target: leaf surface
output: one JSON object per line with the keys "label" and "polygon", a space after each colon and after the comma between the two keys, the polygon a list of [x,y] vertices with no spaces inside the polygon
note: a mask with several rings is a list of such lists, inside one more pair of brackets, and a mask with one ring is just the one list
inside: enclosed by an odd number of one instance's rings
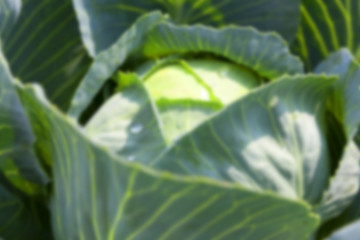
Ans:
{"label": "leaf surface", "polygon": [[24,105],[33,125],[41,125],[48,131],[35,131],[42,146],[50,150],[54,165],[54,173],[53,226],[56,238],[63,239],[174,239],[233,239],[241,236],[245,239],[284,238],[303,239],[313,231],[317,224],[317,219],[304,203],[282,198],[271,193],[259,192],[246,189],[236,184],[214,181],[207,178],[178,176],[168,172],[157,172],[137,163],[129,163],[111,154],[107,150],[92,143],[72,121],[38,97],[37,92],[30,87],[19,89]]}
{"label": "leaf surface", "polygon": [[308,70],[314,69],[319,62],[328,57],[331,53],[336,51],[343,47],[348,47],[358,60],[360,59],[360,16],[359,12],[360,4],[359,0],[302,0],[300,10],[301,8],[301,23],[295,40],[293,44],[293,49],[297,54],[301,56]]}
{"label": "leaf surface", "polygon": [[[152,13],[141,18],[110,48],[98,55],[94,63],[77,90],[69,114],[76,119],[88,105],[94,97],[96,93],[104,83],[126,59],[135,47],[139,48],[144,56],[152,59],[164,57],[173,54],[198,53],[212,53],[220,57],[224,57],[233,62],[247,67],[251,71],[255,71],[257,75],[270,78],[275,78],[287,73],[291,74],[303,72],[302,65],[299,59],[291,54],[285,42],[276,34],[263,34],[252,28],[228,27],[223,29],[217,30],[213,28],[202,26],[177,26],[173,24],[160,22],[161,18],[158,13]],[[126,43],[130,38],[131,42]],[[132,36],[136,33],[136,37]]]}
{"label": "leaf surface", "polygon": [[349,140],[354,137],[360,122],[360,113],[359,109],[360,103],[360,90],[359,86],[360,82],[360,66],[351,53],[346,49],[342,49],[332,54],[325,60],[318,65],[315,70],[316,73],[321,73],[329,75],[339,75],[339,81],[334,85],[332,97],[330,100],[329,107],[334,113],[340,122],[344,123],[346,136]]}
{"label": "leaf surface", "polygon": [[84,77],[76,91],[69,110],[69,115],[76,119],[77,119],[90,103],[103,84],[107,81],[116,70],[119,67],[123,64],[128,57],[142,46],[145,36],[150,28],[158,22],[163,20],[163,16],[158,12],[154,12],[145,15],[141,17],[110,47],[97,56]]}
{"label": "leaf surface", "polygon": [[51,238],[45,223],[37,219],[36,215],[44,214],[46,219],[46,208],[35,200],[24,193],[25,192],[32,195],[40,194],[44,186],[48,181],[46,174],[43,171],[33,150],[33,146],[35,139],[32,133],[31,128],[13,85],[14,81],[1,51],[0,52],[0,151],[0,236],[9,239],[34,239]]}
{"label": "leaf surface", "polygon": [[90,54],[94,56],[111,46],[140,15],[155,10],[160,10],[164,13],[168,13],[174,22],[184,24],[190,24],[201,23],[218,27],[228,24],[235,24],[245,26],[253,26],[264,31],[277,31],[284,37],[290,41],[293,37],[298,24],[300,14],[299,9],[300,0],[258,0],[250,2],[246,0],[226,0],[221,2],[213,0],[196,1],[188,0],[175,1],[167,0],[139,0],[135,2],[130,0],[74,0],[74,4],[77,11],[79,23],[80,23],[83,40]]}
{"label": "leaf surface", "polygon": [[44,0],[42,1],[32,0],[23,1],[20,14],[15,24],[3,38],[3,49],[8,61],[13,74],[23,82],[38,82],[46,89],[46,93],[52,101],[63,110],[67,109],[76,87],[89,66],[90,60],[82,43],[74,10],[72,4],[72,0]]}
{"label": "leaf surface", "polygon": [[327,185],[329,174],[328,150],[325,138],[325,107],[324,103],[331,85],[335,79],[322,76],[305,76],[285,77],[250,93],[246,96],[230,105],[211,118],[203,122],[199,127],[183,136],[158,158],[153,163],[154,167],[182,174],[201,175],[217,179],[237,182],[250,188],[260,190],[268,189],[286,197],[304,199],[313,203],[319,201],[323,190]]}
{"label": "leaf surface", "polygon": [[[114,152],[122,156],[130,161],[137,161],[146,164],[160,154],[162,150],[166,147],[166,143],[164,139],[162,125],[156,107],[141,81],[135,74],[129,74],[122,77],[122,81],[129,82],[130,85],[110,98],[91,119],[87,125],[85,130],[96,142],[109,148]],[[138,146],[142,146],[140,151]]]}
{"label": "leaf surface", "polygon": [[260,75],[272,79],[280,76],[286,73],[291,74],[299,73],[303,72],[301,60],[291,54],[286,44],[277,34],[271,33],[261,33],[253,28],[247,27],[248,28],[231,26],[218,29],[200,25],[192,26],[179,26],[169,23],[159,23],[150,32],[147,37],[144,48],[144,55],[152,58],[165,56],[178,53],[212,53],[218,56],[223,57],[235,63],[243,65],[253,70]]}
{"label": "leaf surface", "polygon": [[[343,126],[347,143],[343,156],[340,160],[338,169],[331,181],[329,189],[325,194],[321,204],[317,207],[317,211],[322,218],[329,221],[324,224],[319,231],[319,236],[326,236],[333,231],[360,218],[360,207],[359,203],[360,197],[360,154],[359,147],[352,140],[357,138],[357,133],[360,122],[359,106],[360,106],[359,88],[360,78],[360,66],[349,51],[344,48],[330,55],[326,60],[319,64],[315,70],[316,72],[339,76],[339,81],[334,84],[331,96],[328,103],[328,108]],[[332,130],[337,132],[337,129]],[[336,141],[336,139],[331,140]]]}

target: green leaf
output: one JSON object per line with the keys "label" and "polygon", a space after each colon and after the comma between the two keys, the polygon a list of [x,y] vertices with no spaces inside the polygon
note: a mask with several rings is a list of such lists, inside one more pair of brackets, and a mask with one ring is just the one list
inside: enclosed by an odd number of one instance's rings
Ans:
{"label": "green leaf", "polygon": [[[235,63],[243,65],[254,71],[258,74],[265,77],[274,78],[282,75],[286,73],[292,74],[302,72],[302,64],[298,58],[290,54],[285,42],[277,34],[263,34],[251,28],[229,27],[218,30],[208,27],[203,26],[183,27],[167,23],[160,23],[160,15],[155,13],[141,18],[120,38],[116,44],[96,57],[95,62],[85,77],[77,91],[72,103],[69,113],[72,117],[77,118],[81,114],[91,101],[97,92],[104,83],[123,62],[133,48],[142,46],[143,55],[150,58],[164,57],[170,54],[189,53],[213,53],[218,56],[227,58]],[[133,40],[129,43],[125,42],[130,38]],[[136,38],[131,37],[136,32]],[[123,49],[125,45],[128,49]]]}
{"label": "green leaf", "polygon": [[354,137],[360,122],[360,90],[359,86],[360,82],[360,65],[354,58],[350,52],[346,49],[343,49],[331,55],[316,67],[315,72],[318,73],[324,73],[330,75],[338,75],[340,80],[334,84],[332,96],[329,103],[329,108],[333,112],[340,122],[344,123],[346,137],[350,140]]}
{"label": "green leaf", "polygon": [[352,141],[356,135],[360,122],[359,106],[360,106],[359,86],[360,80],[360,66],[349,51],[345,48],[332,54],[324,61],[318,65],[315,71],[319,73],[325,73],[329,75],[339,75],[339,81],[334,84],[331,96],[328,103],[328,108],[336,116],[338,121],[344,125],[344,129],[348,145],[339,163],[340,166],[331,182],[330,187],[317,211],[321,215],[324,220],[331,219],[321,227],[318,234],[320,236],[325,236],[337,229],[353,221],[360,219],[360,208],[359,204],[360,198],[360,152],[358,148]]}
{"label": "green leaf", "polygon": [[13,85],[13,80],[5,59],[0,50],[0,137],[1,135],[0,144],[0,162],[10,158],[14,163],[23,177],[31,182],[43,185],[47,182],[47,178],[40,165],[32,149],[35,141],[35,139],[32,133],[31,128],[24,112]]}
{"label": "green leaf", "polygon": [[0,171],[0,238],[9,239],[25,240],[32,239],[52,239],[52,236],[49,224],[49,215],[47,208],[40,202],[33,198],[27,196],[11,186],[4,175]]}
{"label": "green leaf", "polygon": [[[46,210],[43,205],[25,194],[36,195],[42,193],[42,188],[48,181],[47,177],[40,166],[32,148],[35,140],[28,122],[13,85],[13,80],[4,57],[0,51],[0,154],[0,237],[4,237],[7,239],[44,239],[44,234],[48,240],[49,238],[47,227],[36,218],[35,214],[46,214]],[[14,185],[19,188],[15,189]],[[23,192],[19,191],[20,188]]]}
{"label": "green leaf", "polygon": [[280,76],[286,73],[291,74],[303,72],[301,61],[290,53],[286,44],[277,34],[271,33],[261,33],[252,28],[243,28],[232,26],[219,29],[198,25],[194,26],[179,26],[168,23],[160,23],[153,28],[148,35],[144,48],[144,55],[151,58],[160,57],[177,53],[212,53],[217,56],[224,57],[234,62],[245,66],[253,70],[260,75],[272,79]]}
{"label": "green leaf", "polygon": [[94,56],[112,45],[140,15],[155,10],[160,10],[165,13],[169,14],[171,19],[177,23],[186,24],[202,23],[218,27],[228,24],[234,24],[246,26],[253,26],[264,31],[277,31],[284,37],[289,40],[293,38],[298,24],[300,12],[299,7],[300,0],[259,0],[250,2],[246,0],[226,0],[221,2],[214,0],[205,0],[201,1],[185,0],[176,1],[168,0],[140,0],[136,1],[126,0],[74,0],[74,4],[77,11],[79,23],[80,23],[83,40],[90,54]]}
{"label": "green leaf", "polygon": [[353,198],[352,204],[343,211],[342,214],[334,218],[322,225],[320,229],[318,231],[318,235],[320,239],[321,239],[328,236],[336,230],[353,223],[356,221],[360,220],[360,193],[358,192],[354,199]]}
{"label": "green leaf", "polygon": [[[216,112],[222,109],[223,107],[244,96],[250,91],[260,85],[262,81],[261,77],[245,67],[236,64],[214,59],[177,59],[169,60],[167,66],[164,62],[166,58],[156,62],[141,79],[150,96],[153,98],[160,115],[164,136],[167,142],[170,143],[181,135],[192,130],[199,124]],[[118,82],[121,84],[123,80],[119,78]]]}
{"label": "green leaf", "polygon": [[[346,147],[343,156],[340,161],[340,165],[336,172],[336,173],[332,180],[328,189],[324,195],[319,205],[315,207],[315,211],[318,213],[321,218],[322,222],[326,222],[326,221],[339,215],[352,203],[359,189],[360,183],[360,152],[354,142],[350,142]],[[330,232],[330,229],[327,230]]]}
{"label": "green leaf", "polygon": [[353,238],[353,236],[358,236],[360,233],[360,221],[357,221],[341,229],[333,234],[329,239],[330,240],[347,240]]}
{"label": "green leaf", "polygon": [[46,131],[35,131],[42,147],[50,150],[54,166],[53,228],[57,239],[208,239],[235,239],[241,237],[245,239],[303,239],[311,233],[317,225],[317,217],[311,213],[307,205],[301,202],[282,198],[271,193],[248,190],[238,185],[199,177],[186,177],[155,171],[141,165],[127,162],[113,155],[90,141],[73,121],[60,113],[36,94],[32,87],[19,89],[24,105],[33,125],[41,125]]}
{"label": "green leaf", "polygon": [[69,110],[69,115],[74,118],[78,118],[92,100],[101,87],[116,70],[116,69],[122,65],[129,56],[142,46],[145,36],[151,27],[155,25],[159,21],[163,20],[163,16],[159,12],[154,12],[141,17],[118,39],[116,43],[96,57],[88,72],[87,72],[76,91]]}
{"label": "green leaf", "polygon": [[20,12],[21,6],[21,0],[0,0],[0,37],[2,37],[6,36],[13,25],[16,21]]}
{"label": "green leaf", "polygon": [[311,70],[321,61],[329,56],[333,52],[343,47],[349,48],[352,53],[356,54],[358,60],[360,57],[360,13],[359,15],[360,2],[356,0],[302,0],[301,7],[301,22],[293,47],[294,52],[301,56],[305,63],[307,69]]}
{"label": "green leaf", "polygon": [[151,164],[155,167],[180,174],[201,175],[227,181],[233,181],[252,189],[262,190],[267,189],[287,197],[305,199],[310,202],[315,203],[319,201],[323,191],[327,185],[329,174],[328,150],[324,134],[325,101],[329,88],[335,79],[322,76],[306,76],[286,77],[250,93],[243,98],[235,102],[213,117],[203,123],[193,131],[184,136]]}
{"label": "green leaf", "polygon": [[63,109],[67,109],[75,89],[85,72],[89,66],[90,60],[82,43],[71,0],[28,0],[23,2],[21,13],[16,23],[3,38],[3,49],[9,61],[10,66],[14,75],[24,82],[37,82],[43,85],[47,94],[53,102]]}
{"label": "green leaf", "polygon": [[[109,99],[90,120],[86,126],[86,130],[90,137],[96,142],[105,146],[130,161],[137,161],[146,164],[159,155],[162,150],[166,147],[161,124],[156,107],[143,85],[135,74],[128,74],[121,77],[121,82],[128,82],[130,85]],[[138,146],[142,146],[140,151]]]}

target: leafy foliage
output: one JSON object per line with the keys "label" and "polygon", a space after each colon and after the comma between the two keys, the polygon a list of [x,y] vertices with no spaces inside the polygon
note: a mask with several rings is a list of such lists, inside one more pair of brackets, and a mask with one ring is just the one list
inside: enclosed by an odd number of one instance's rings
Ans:
{"label": "leafy foliage", "polygon": [[[64,110],[68,107],[74,91],[82,77],[89,67],[90,59],[87,55],[86,51],[82,44],[77,25],[75,13],[73,9],[71,0],[63,0],[37,1],[32,0],[28,1],[22,1],[22,7],[16,24],[2,36],[3,44],[3,50],[8,59],[10,67],[15,76],[19,78],[24,82],[37,82],[42,84],[51,100]],[[11,0],[10,6],[19,1],[15,1]]]}
{"label": "leafy foliage", "polygon": [[199,1],[185,0],[140,0],[135,2],[130,0],[74,0],[75,8],[77,12],[83,39],[91,56],[95,56],[115,43],[120,35],[126,31],[138,17],[147,12],[159,10],[170,15],[170,17],[175,23],[186,24],[204,23],[208,25],[219,26],[223,26],[226,24],[234,24],[250,26],[254,26],[262,30],[274,30],[279,32],[286,38],[291,40],[294,36],[299,19],[299,4],[300,0],[266,0],[249,2],[245,0],[228,0],[220,2],[213,0],[203,0]]}
{"label": "leafy foliage", "polygon": [[342,47],[346,47],[360,60],[360,35],[359,31],[360,23],[360,13],[359,15],[360,2],[356,0],[302,0],[300,8],[302,17],[301,23],[297,35],[296,40],[293,45],[293,50],[302,57],[308,69],[314,69],[321,60],[327,57],[333,52],[340,49]]}
{"label": "leafy foliage", "polygon": [[350,0],[292,0],[259,1],[165,0],[134,1],[120,0],[22,0],[0,0],[0,239],[129,239],[250,239],[321,239],[329,237],[333,232],[360,219],[359,202],[360,194],[359,95],[360,67],[359,62],[359,2]]}

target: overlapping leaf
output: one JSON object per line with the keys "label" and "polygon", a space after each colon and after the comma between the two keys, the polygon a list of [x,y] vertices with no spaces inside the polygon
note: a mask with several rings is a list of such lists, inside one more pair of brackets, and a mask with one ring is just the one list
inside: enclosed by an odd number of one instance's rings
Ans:
{"label": "overlapping leaf", "polygon": [[138,164],[128,163],[90,142],[86,136],[66,118],[41,99],[32,87],[19,89],[24,105],[33,125],[41,125],[43,130],[35,132],[42,147],[50,150],[54,165],[55,192],[53,202],[53,227],[57,238],[63,239],[225,239],[242,237],[246,239],[281,239],[286,238],[303,239],[313,231],[317,223],[316,218],[303,203],[284,199],[269,193],[262,193],[244,189],[240,186],[223,182],[216,182],[205,178],[193,177],[183,177],[151,170]]}
{"label": "overlapping leaf", "polygon": [[[239,100],[218,115],[205,121],[199,128],[190,132],[177,142],[155,162],[156,168],[162,168],[183,174],[201,175],[238,182],[252,189],[270,189],[286,196],[293,197],[297,196],[315,203],[321,199],[322,192],[327,184],[329,165],[326,144],[324,137],[324,106],[327,90],[333,80],[317,76],[309,76],[296,79],[284,79],[277,84]],[[149,159],[143,156],[156,156],[165,145],[161,132],[163,128],[162,122],[157,116],[157,108],[151,104],[152,100],[143,88],[142,84],[136,83],[113,97],[95,116],[89,123],[88,130],[93,137],[112,149],[131,160],[149,164]],[[142,150],[136,151],[134,147],[136,139],[141,139]],[[132,106],[128,110],[118,107],[125,105]],[[160,146],[152,153],[150,146]],[[297,92],[290,91],[296,84]],[[305,133],[311,128],[311,136]],[[133,102],[133,106],[129,105],[129,101]],[[252,159],[258,159],[256,163]],[[307,127],[303,127],[305,122]]]}
{"label": "overlapping leaf", "polygon": [[33,152],[32,148],[35,140],[30,127],[15,90],[12,84],[13,84],[12,78],[7,65],[7,64],[0,50],[0,137],[1,135],[0,144],[0,162],[10,158],[18,168],[24,178],[35,183],[42,184],[46,183],[46,178]]}
{"label": "overlapping leaf", "polygon": [[301,5],[301,13],[302,17],[301,24],[298,31],[296,39],[293,46],[293,50],[302,57],[307,68],[311,70],[322,60],[329,56],[333,52],[343,47],[349,48],[351,52],[355,54],[358,60],[360,57],[360,16],[359,12],[360,4],[359,0],[302,0]]}
{"label": "overlapping leaf", "polygon": [[130,54],[134,53],[135,50],[141,48],[146,34],[152,26],[163,19],[162,14],[155,12],[143,16],[117,40],[118,41],[108,49],[97,56],[90,68],[82,80],[71,103],[71,106],[68,114],[75,118],[78,118],[88,105],[101,87],[115,71],[119,67],[123,64]]}
{"label": "overlapping leaf", "polygon": [[[23,1],[21,13],[16,23],[4,37],[3,35],[4,51],[14,75],[24,82],[37,82],[42,84],[51,100],[63,109],[67,108],[75,89],[83,75],[87,69],[90,61],[81,40],[76,19],[71,0],[47,0],[41,1],[33,0]],[[19,1],[9,1],[14,3]]]}
{"label": "overlapping leaf", "polygon": [[[272,78],[280,76],[287,73],[291,74],[302,72],[302,64],[298,58],[292,55],[284,42],[275,34],[262,34],[254,29],[250,28],[229,27],[218,30],[209,27],[201,26],[182,27],[167,23],[159,23],[160,15],[153,14],[142,18],[129,30],[110,48],[97,56],[95,62],[77,90],[76,94],[69,112],[71,116],[77,118],[88,105],[94,97],[97,91],[102,85],[128,56],[134,46],[138,47],[142,42],[144,56],[151,58],[163,57],[170,54],[185,53],[212,53],[218,56],[226,58],[237,63],[245,66],[262,76]],[[149,31],[144,41],[144,37],[145,30]],[[124,44],[130,39],[133,41],[128,45]],[[136,38],[130,37],[137,32]],[[124,50],[125,45],[129,50]]]}
{"label": "overlapping leaf", "polygon": [[[98,112],[94,115],[86,126],[86,130],[89,135],[100,144],[104,145],[113,151],[131,161],[137,161],[146,164],[159,155],[162,150],[166,147],[162,129],[162,125],[158,116],[156,107],[143,85],[135,74],[130,74],[126,76],[126,81],[129,85],[121,92],[117,93],[104,104]],[[140,150],[138,146],[142,146]],[[122,80],[125,81],[124,77]]]}
{"label": "overlapping leaf", "polygon": [[345,132],[348,139],[350,139],[354,137],[360,122],[360,113],[359,109],[360,101],[360,92],[359,88],[360,78],[360,66],[349,51],[345,49],[343,49],[333,54],[316,67],[315,72],[318,73],[324,73],[330,75],[339,75],[339,81],[333,86],[333,95],[331,99],[330,107],[340,122],[344,123]]}
{"label": "overlapping leaf", "polygon": [[194,26],[179,26],[168,23],[162,23],[155,26],[149,34],[144,47],[144,55],[148,57],[159,57],[177,53],[212,53],[218,56],[224,57],[234,62],[248,67],[260,75],[271,79],[278,77],[286,73],[293,74],[303,72],[301,61],[297,58],[290,54],[285,42],[277,35],[272,33],[264,34],[259,32],[252,28],[241,28],[232,26],[219,29],[198,25]]}
{"label": "overlapping leaf", "polygon": [[347,240],[353,238],[353,236],[358,236],[360,233],[360,221],[357,221],[341,229],[333,234],[329,239],[330,240]]}
{"label": "overlapping leaf", "polygon": [[329,166],[327,148],[324,133],[324,100],[331,83],[335,80],[318,76],[305,76],[301,77],[286,77],[265,87],[253,92],[232,104],[217,115],[201,124],[198,128],[184,136],[153,163],[154,167],[164,169],[182,174],[203,175],[214,178],[237,182],[247,186],[252,189],[269,189],[285,196],[303,198],[311,202],[319,201],[321,193],[327,184]]}
{"label": "overlapping leaf", "polygon": [[[348,206],[352,204],[359,189],[360,183],[360,152],[355,143],[351,141],[346,147],[343,156],[340,161],[340,165],[337,170],[335,176],[332,180],[329,188],[319,205],[315,207],[315,211],[321,216],[321,220],[324,222],[341,214]],[[332,230],[328,229],[329,233]]]}
{"label": "overlapping leaf", "polygon": [[360,103],[359,91],[360,75],[360,67],[359,65],[348,50],[343,49],[330,56],[315,69],[316,72],[339,76],[339,81],[333,87],[333,92],[329,101],[328,108],[332,111],[339,121],[343,124],[346,137],[349,143],[339,164],[339,168],[331,182],[329,190],[325,194],[323,201],[319,206],[317,210],[322,217],[324,221],[334,217],[337,217],[331,220],[322,227],[319,232],[319,236],[325,236],[336,229],[350,222],[360,218],[360,205],[359,207],[360,192],[359,188],[360,182],[360,155],[359,148],[352,141],[357,131],[360,121],[359,109]]}
{"label": "overlapping leaf", "polygon": [[13,187],[1,171],[0,174],[0,238],[9,239],[27,240],[30,239],[52,239],[52,234],[49,225],[49,218],[47,210],[42,203],[33,198],[27,196]]}
{"label": "overlapping leaf", "polygon": [[118,38],[140,15],[153,10],[162,10],[162,12],[169,14],[171,19],[176,22],[189,24],[200,23],[216,26],[222,26],[226,24],[234,24],[257,27],[258,29],[266,31],[272,30],[278,32],[288,40],[292,39],[296,30],[299,18],[299,6],[300,0],[258,0],[250,2],[246,0],[226,0],[221,2],[213,0],[196,1],[188,0],[173,1],[171,0],[139,0],[135,2],[130,0],[74,0],[74,4],[77,11],[79,23],[80,23],[83,40],[90,54],[94,56],[111,46]]}
{"label": "overlapping leaf", "polygon": [[[6,62],[0,50],[0,150],[0,237],[4,237],[7,239],[24,239],[49,237],[49,233],[41,221],[37,220],[35,211],[38,211],[38,207],[46,212],[43,206],[30,197],[26,196],[24,192],[31,194],[39,194],[40,190],[47,182],[47,178],[40,166],[32,148],[35,140],[28,122],[13,85],[13,81]],[[16,188],[19,187],[23,192]],[[22,228],[22,231],[17,230]]]}

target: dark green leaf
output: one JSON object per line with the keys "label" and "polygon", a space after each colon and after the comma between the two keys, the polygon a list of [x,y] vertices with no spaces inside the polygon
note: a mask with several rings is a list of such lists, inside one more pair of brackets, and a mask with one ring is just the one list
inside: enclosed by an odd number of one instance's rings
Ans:
{"label": "dark green leaf", "polygon": [[13,79],[9,71],[8,66],[0,50],[0,137],[0,163],[10,157],[23,177],[31,182],[40,184],[41,185],[46,183],[47,178],[40,166],[32,148],[35,141],[35,139],[33,135],[29,124],[15,90],[13,86]]}
{"label": "dark green leaf", "polygon": [[23,2],[21,13],[15,25],[12,27],[10,32],[4,36],[3,41],[4,52],[8,59],[11,68],[14,75],[24,82],[38,82],[46,89],[46,93],[53,102],[63,109],[67,108],[75,89],[89,65],[90,60],[82,43],[76,19],[71,0],[28,0]]}
{"label": "dark green leaf", "polygon": [[42,202],[37,201],[37,199],[29,197],[19,191],[11,186],[10,182],[8,182],[5,176],[0,171],[0,238],[8,239],[25,240],[33,239],[42,240],[51,240],[52,238],[49,221],[49,215],[48,210]]}
{"label": "dark green leaf", "polygon": [[236,24],[246,26],[253,26],[261,30],[268,31],[277,31],[288,40],[292,39],[296,31],[299,18],[299,6],[300,0],[256,0],[252,1],[244,0],[226,0],[222,1],[210,0],[197,1],[189,0],[174,1],[170,0],[140,0],[136,1],[128,0],[74,0],[74,4],[77,11],[82,33],[83,40],[91,55],[94,56],[111,46],[126,29],[142,14],[155,10],[160,10],[165,13],[169,13],[172,20],[178,23],[184,23],[188,24],[201,23],[214,26],[223,26],[226,24]]}
{"label": "dark green leaf", "polygon": [[331,53],[343,47],[349,48],[352,53],[356,54],[357,59],[360,59],[360,16],[359,11],[360,5],[360,1],[356,0],[302,0],[301,9],[302,20],[293,47],[294,52],[301,56],[304,61],[307,68],[311,70],[322,60],[326,58]]}
{"label": "dark green leaf", "polygon": [[[34,199],[27,196],[23,192],[33,195],[38,194],[42,191],[42,187],[47,183],[47,177],[42,170],[34,153],[32,148],[35,140],[28,122],[13,85],[14,83],[6,62],[0,50],[0,150],[0,237],[4,237],[8,239],[49,239],[48,232],[45,226],[37,219],[36,214],[46,214],[46,210],[43,205],[39,203]],[[23,191],[22,192],[15,188],[14,185]]]}
{"label": "dark green leaf", "polygon": [[226,58],[234,62],[245,66],[255,71],[260,75],[272,79],[280,76],[286,73],[291,74],[303,72],[301,61],[290,53],[286,44],[277,34],[271,33],[261,33],[252,28],[242,28],[232,26],[220,29],[216,29],[209,27],[199,25],[193,26],[178,26],[168,23],[162,23],[155,26],[148,35],[144,48],[144,55],[148,57],[159,57],[177,53],[212,53],[218,56]]}

